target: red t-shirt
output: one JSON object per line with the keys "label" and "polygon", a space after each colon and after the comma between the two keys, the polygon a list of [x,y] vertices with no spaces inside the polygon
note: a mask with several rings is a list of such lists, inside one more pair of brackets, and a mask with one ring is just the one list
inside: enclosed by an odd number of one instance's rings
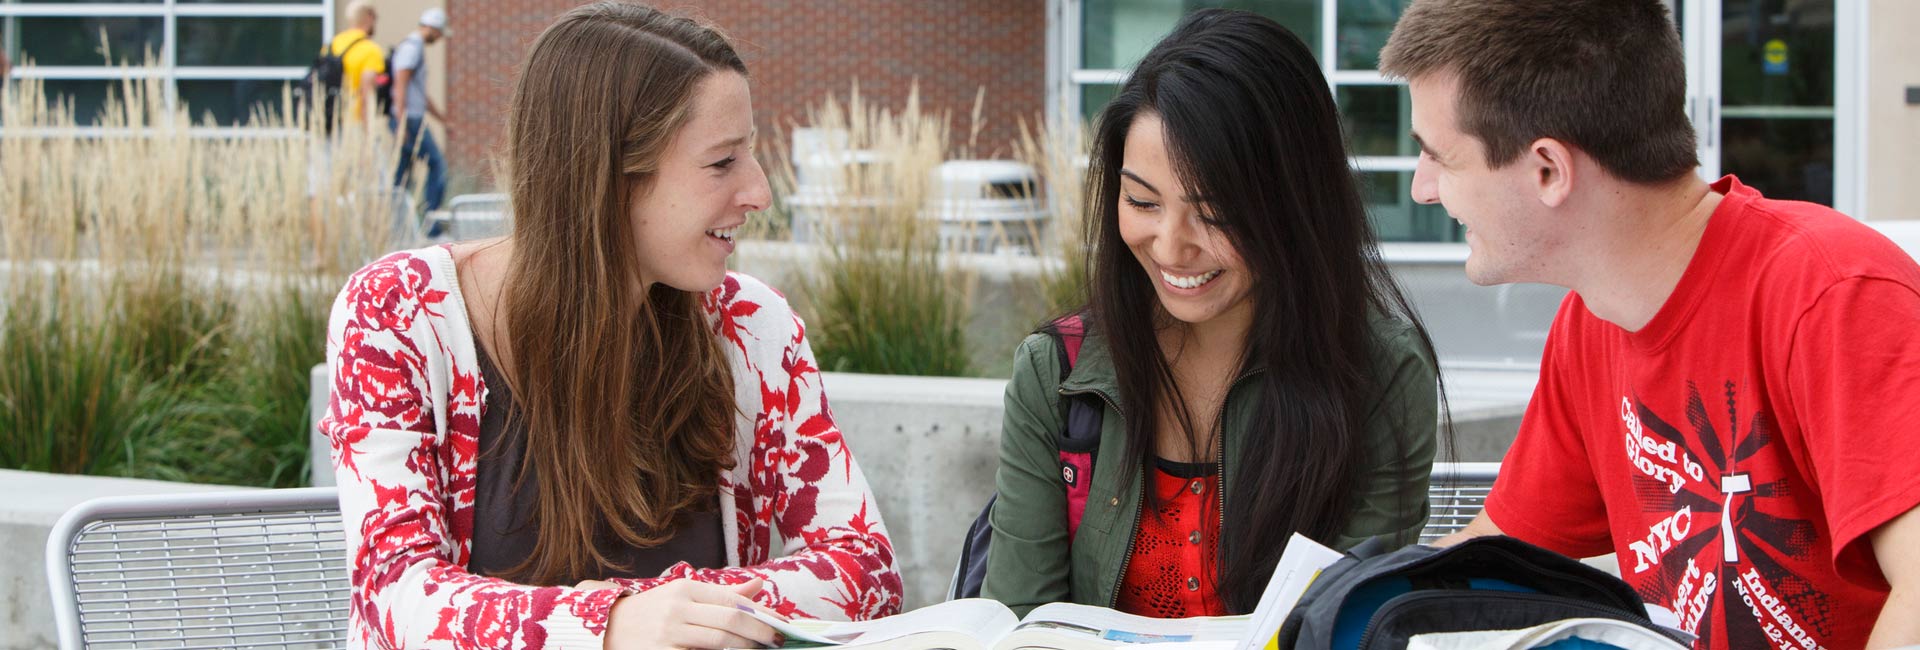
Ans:
{"label": "red t-shirt", "polygon": [[1864,225],[1820,205],[1766,199],[1729,175],[1712,186],[1725,195],[1674,292],[1644,329],[1631,333],[1591,315],[1578,295],[1569,295],[1556,317],[1543,357],[1540,381],[1486,507],[1494,524],[1510,535],[1577,557],[1617,552],[1621,574],[1648,603],[1675,611],[1683,629],[1701,635],[1700,648],[1859,648],[1865,644],[1888,590],[1865,534],[1920,503],[1920,267],[1895,245]]}

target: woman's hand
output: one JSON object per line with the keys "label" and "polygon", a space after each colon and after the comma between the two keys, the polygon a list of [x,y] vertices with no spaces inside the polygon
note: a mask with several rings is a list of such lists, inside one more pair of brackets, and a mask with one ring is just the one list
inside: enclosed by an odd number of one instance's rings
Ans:
{"label": "woman's hand", "polygon": [[[756,579],[737,585],[725,586],[680,579],[640,593],[622,597],[613,605],[604,642],[606,650],[656,650],[674,648],[709,650],[732,648],[776,647],[780,642],[778,633],[770,626],[756,619],[740,606],[766,611],[750,599],[763,588],[764,580]],[[618,588],[612,583],[588,579],[576,585],[583,589]]]}

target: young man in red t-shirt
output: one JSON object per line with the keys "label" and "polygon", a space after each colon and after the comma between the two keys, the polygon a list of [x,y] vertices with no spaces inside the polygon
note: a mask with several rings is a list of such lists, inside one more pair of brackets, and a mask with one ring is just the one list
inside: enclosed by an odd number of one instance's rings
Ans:
{"label": "young man in red t-shirt", "polygon": [[1422,203],[1442,203],[1467,229],[1467,274],[1475,283],[1544,282],[1571,288],[1551,330],[1536,391],[1486,508],[1461,536],[1507,534],[1577,557],[1616,552],[1622,574],[1651,605],[1671,610],[1702,648],[1860,648],[1920,644],[1920,374],[1920,266],[1885,238],[1844,215],[1814,204],[1769,200],[1730,176],[1709,185],[1695,176],[1694,132],[1687,117],[1682,46],[1660,0],[1416,0],[1402,17],[1381,57],[1383,72],[1409,80],[1415,137],[1422,149],[1411,192]]}

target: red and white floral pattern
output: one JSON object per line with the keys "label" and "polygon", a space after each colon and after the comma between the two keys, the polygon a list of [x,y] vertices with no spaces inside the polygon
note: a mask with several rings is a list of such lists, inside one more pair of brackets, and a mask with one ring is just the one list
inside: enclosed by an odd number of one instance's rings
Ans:
{"label": "red and white floral pattern", "polygon": [[[351,562],[351,648],[600,648],[610,607],[622,591],[525,586],[466,572],[472,539],[478,435],[486,389],[477,367],[475,345],[448,248],[438,247],[391,254],[356,273],[336,300],[329,325],[328,352],[333,381],[329,412],[319,425],[331,441]],[[778,293],[752,277],[732,273],[703,302],[732,367],[739,411],[735,469],[718,476],[729,569],[696,569],[682,562],[655,579],[613,581],[627,591],[642,591],[679,577],[726,585],[766,578],[759,602],[790,616],[858,620],[894,614],[901,605],[902,584],[888,536],[868,486],[833,422],[801,321]]]}

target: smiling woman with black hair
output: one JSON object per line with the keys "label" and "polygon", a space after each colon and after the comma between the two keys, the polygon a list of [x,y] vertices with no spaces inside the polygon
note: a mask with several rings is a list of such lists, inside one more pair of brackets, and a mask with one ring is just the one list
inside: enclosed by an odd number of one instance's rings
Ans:
{"label": "smiling woman with black hair", "polygon": [[[1147,55],[1097,121],[1089,181],[1090,302],[1082,313],[1086,336],[1069,368],[1058,336],[1037,333],[1022,343],[1007,394],[993,537],[983,592],[1022,613],[1048,601],[1073,601],[1162,618],[1246,612],[1253,608],[1292,532],[1343,549],[1374,535],[1411,543],[1427,518],[1426,490],[1436,447],[1437,377],[1431,341],[1381,261],[1343,144],[1339,115],[1317,62],[1300,39],[1269,19],[1240,11],[1204,10],[1189,15]],[[1091,400],[1100,408],[1099,451],[1081,518],[1072,524],[1058,441],[1072,399]]]}

